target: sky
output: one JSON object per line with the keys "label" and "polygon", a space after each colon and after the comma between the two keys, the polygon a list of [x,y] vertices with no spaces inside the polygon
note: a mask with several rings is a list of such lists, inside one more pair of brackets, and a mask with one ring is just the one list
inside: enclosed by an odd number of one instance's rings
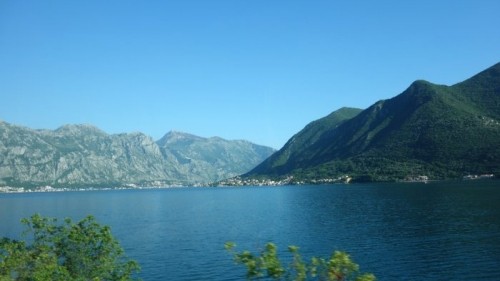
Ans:
{"label": "sky", "polygon": [[424,79],[433,83],[451,85],[464,80],[500,61],[500,0],[423,0],[419,1],[355,0],[304,1],[284,0],[211,0],[135,1],[0,0],[0,120],[36,129],[55,129],[65,124],[92,124],[110,134],[142,132],[157,140],[170,130],[181,131],[204,137],[218,136],[229,140],[242,139],[279,149],[296,133],[309,123],[345,106],[366,108],[378,100],[390,98],[402,92],[415,80]]}

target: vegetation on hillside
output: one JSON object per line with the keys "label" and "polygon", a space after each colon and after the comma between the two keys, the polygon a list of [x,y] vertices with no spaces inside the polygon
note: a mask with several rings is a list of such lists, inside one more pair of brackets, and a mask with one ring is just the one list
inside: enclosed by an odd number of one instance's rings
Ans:
{"label": "vegetation on hillside", "polygon": [[[287,145],[245,176],[251,178],[284,178],[292,176],[296,182],[309,181],[314,179],[335,178],[347,175],[358,181],[382,181],[403,180],[423,175],[431,179],[458,178],[468,174],[493,174],[500,175],[500,63],[465,81],[452,86],[437,85],[421,80],[415,82],[401,94],[391,99],[380,101],[351,117],[324,128],[321,119],[310,124],[292,138]],[[313,137],[307,132],[316,131],[321,133]]]}
{"label": "vegetation on hillside", "polygon": [[312,122],[305,127],[305,128],[295,135],[286,143],[282,149],[272,155],[261,164],[252,170],[249,174],[269,173],[273,175],[279,175],[287,172],[294,168],[291,166],[294,165],[295,159],[303,157],[301,155],[303,149],[317,142],[323,138],[325,134],[331,133],[332,129],[337,127],[345,121],[354,117],[362,111],[361,109],[351,108],[342,108],[333,112],[327,116]]}

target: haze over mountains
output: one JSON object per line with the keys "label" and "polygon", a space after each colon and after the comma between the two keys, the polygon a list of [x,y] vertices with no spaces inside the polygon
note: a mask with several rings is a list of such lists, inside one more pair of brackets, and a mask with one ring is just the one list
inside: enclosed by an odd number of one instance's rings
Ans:
{"label": "haze over mountains", "polygon": [[457,178],[469,174],[493,174],[500,175],[500,62],[467,80],[452,86],[437,85],[421,80],[413,82],[405,91],[393,98],[377,102],[365,110],[343,108],[322,119],[312,122],[288,141],[285,146],[243,177],[249,178],[281,178],[293,176],[296,181],[335,178],[348,175],[359,181],[378,181],[411,179],[423,175],[431,179]]}
{"label": "haze over mountains", "polygon": [[157,142],[142,133],[134,133],[110,135],[91,125],[66,125],[54,130],[34,130],[0,121],[0,185],[31,187],[44,185],[59,186],[80,186],[84,187],[95,186],[150,185],[189,185],[199,183],[208,183],[243,173],[249,170],[273,153],[274,149],[244,141],[230,141],[219,138],[204,138],[178,132],[170,132]]}

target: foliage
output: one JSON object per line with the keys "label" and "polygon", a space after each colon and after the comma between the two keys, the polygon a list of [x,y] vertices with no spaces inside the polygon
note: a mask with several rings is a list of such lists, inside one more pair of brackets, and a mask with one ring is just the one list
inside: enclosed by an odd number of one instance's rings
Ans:
{"label": "foliage", "polygon": [[361,274],[359,271],[359,266],[351,260],[350,256],[344,252],[335,251],[329,259],[313,257],[309,263],[303,261],[297,246],[289,246],[288,249],[292,256],[292,260],[289,266],[285,268],[278,256],[276,244],[271,243],[267,243],[260,255],[256,255],[248,251],[236,252],[234,249],[236,245],[232,242],[225,243],[225,249],[232,254],[236,263],[246,266],[247,271],[246,280],[265,279],[303,281],[307,280],[344,281],[352,280],[355,281],[372,281],[376,280],[375,275],[368,273]]}
{"label": "foliage", "polygon": [[351,108],[341,108],[324,117],[309,124],[302,130],[291,138],[278,152],[273,154],[258,166],[253,169],[249,174],[259,174],[259,173],[271,171],[276,174],[287,172],[291,169],[290,165],[294,161],[288,161],[291,159],[293,160],[299,157],[304,147],[307,147],[321,139],[323,135],[329,133],[331,129],[354,117],[362,111],[361,109]]}
{"label": "foliage", "polygon": [[132,275],[139,270],[138,264],[125,256],[124,251],[117,241],[112,235],[109,227],[99,225],[91,215],[74,224],[70,219],[65,219],[63,223],[59,225],[56,218],[48,218],[35,214],[31,218],[21,220],[26,229],[23,235],[32,243],[28,244],[24,241],[19,241],[3,238],[0,242],[0,280],[76,280],[80,281],[87,280],[115,280],[119,281],[132,280]]}

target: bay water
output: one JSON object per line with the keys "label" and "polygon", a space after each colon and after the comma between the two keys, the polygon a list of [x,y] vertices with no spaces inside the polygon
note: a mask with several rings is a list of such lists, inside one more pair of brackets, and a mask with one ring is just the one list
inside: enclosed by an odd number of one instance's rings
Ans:
{"label": "bay water", "polygon": [[335,249],[348,252],[363,272],[372,272],[380,280],[500,280],[500,181],[481,181],[452,182],[331,185],[309,186],[211,188],[187,188],[44,193],[0,194],[0,237],[20,238],[23,228],[19,221],[36,213],[46,216],[79,220],[90,214],[96,217],[98,223],[109,225],[129,257],[138,261],[142,269],[139,276],[144,280],[244,280],[245,272],[242,267],[234,264],[231,257],[224,249],[224,242],[234,241],[238,250],[260,251],[267,242],[274,242],[285,259],[288,245],[298,245],[304,257],[320,256],[328,258]]}

